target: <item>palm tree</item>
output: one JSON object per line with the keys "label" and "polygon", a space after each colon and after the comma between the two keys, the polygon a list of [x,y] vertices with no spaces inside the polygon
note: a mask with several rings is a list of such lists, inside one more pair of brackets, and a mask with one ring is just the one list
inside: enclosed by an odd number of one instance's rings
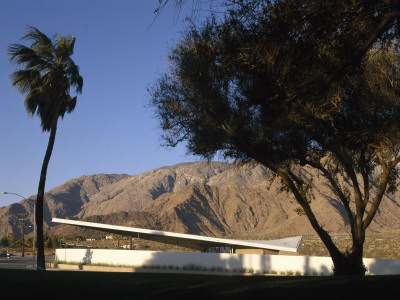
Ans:
{"label": "palm tree", "polygon": [[18,65],[20,69],[11,74],[12,85],[16,87],[24,96],[24,105],[27,112],[32,116],[36,114],[40,117],[42,132],[50,132],[48,144],[41,171],[38,189],[35,214],[36,220],[38,250],[37,261],[37,266],[38,270],[45,270],[45,265],[43,231],[43,203],[47,170],[54,144],[57,128],[58,119],[64,117],[65,113],[70,113],[74,110],[77,101],[77,97],[70,97],[70,91],[71,87],[75,88],[75,93],[79,94],[82,92],[83,80],[79,73],[79,67],[75,64],[71,58],[74,49],[75,39],[73,36],[68,36],[56,35],[51,39],[34,27],[29,26],[26,34],[23,39],[32,42],[29,47],[19,44],[13,44],[9,46],[8,51],[11,63]]}

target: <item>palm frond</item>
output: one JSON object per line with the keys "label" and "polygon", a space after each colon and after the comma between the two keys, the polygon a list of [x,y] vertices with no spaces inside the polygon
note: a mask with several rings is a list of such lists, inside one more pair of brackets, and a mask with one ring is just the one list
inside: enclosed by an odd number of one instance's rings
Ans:
{"label": "palm frond", "polygon": [[78,94],[82,93],[83,82],[83,78],[79,75],[79,68],[71,59],[67,61],[65,72],[66,70],[66,76],[68,77],[70,85],[75,88],[75,92]]}
{"label": "palm frond", "polygon": [[12,83],[21,93],[26,95],[24,101],[25,108],[30,115],[36,114],[41,118],[42,131],[49,131],[54,123],[55,118],[64,117],[65,113],[69,113],[73,111],[76,105],[77,97],[70,97],[70,91],[71,87],[75,88],[75,92],[78,94],[82,93],[83,80],[79,73],[79,67],[75,64],[71,58],[74,50],[75,38],[71,36],[56,35],[52,40],[36,28],[29,25],[28,30],[23,39],[32,42],[29,47],[18,44],[13,44],[8,47],[8,53],[11,62],[17,65],[21,68],[10,75]]}
{"label": "palm frond", "polygon": [[36,51],[45,51],[49,52],[53,49],[53,44],[52,40],[43,33],[36,28],[32,26],[28,26],[28,30],[26,34],[24,35],[23,40],[32,41],[31,48],[35,50]]}
{"label": "palm frond", "polygon": [[33,88],[25,98],[23,103],[26,111],[32,116],[36,113],[40,105],[41,99],[41,97],[40,88],[35,88],[34,90]]}
{"label": "palm frond", "polygon": [[69,59],[72,54],[73,54],[74,50],[75,38],[72,36],[65,36],[57,35],[55,46],[56,55],[64,61],[65,59]]}
{"label": "palm frond", "polygon": [[12,82],[12,86],[15,86],[22,94],[26,94],[27,93],[32,89],[42,84],[41,80],[40,73],[38,70],[34,69],[28,69],[26,70],[19,70],[15,72],[10,75],[10,78]]}
{"label": "palm frond", "polygon": [[75,109],[77,102],[77,98],[76,96],[74,97],[70,98],[68,102],[67,112],[70,113]]}

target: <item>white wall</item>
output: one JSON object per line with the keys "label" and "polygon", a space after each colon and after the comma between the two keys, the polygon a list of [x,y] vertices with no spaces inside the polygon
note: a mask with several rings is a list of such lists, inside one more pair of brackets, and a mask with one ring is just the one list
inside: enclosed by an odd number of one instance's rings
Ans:
{"label": "white wall", "polygon": [[[170,252],[127,250],[91,249],[57,249],[55,259],[59,261],[85,263],[133,266],[137,267],[148,266],[170,266],[182,268],[185,266],[194,265],[208,270],[220,268],[231,271],[246,270],[270,271],[283,272],[290,271],[311,274],[319,274],[330,275],[333,265],[330,257],[293,256],[275,255],[241,254],[215,253],[183,252]],[[400,260],[374,259],[364,259],[364,263],[370,273],[375,275],[400,274]]]}

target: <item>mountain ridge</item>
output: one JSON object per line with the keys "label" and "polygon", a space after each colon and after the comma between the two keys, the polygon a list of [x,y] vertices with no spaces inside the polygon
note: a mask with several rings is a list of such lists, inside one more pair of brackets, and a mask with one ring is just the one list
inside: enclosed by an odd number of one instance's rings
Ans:
{"label": "mountain ridge", "polygon": [[[45,193],[44,219],[45,227],[50,229],[56,234],[65,234],[77,231],[69,226],[52,224],[51,217],[90,220],[97,220],[104,223],[210,236],[223,237],[262,238],[269,236],[286,236],[315,234],[307,218],[296,213],[298,206],[291,195],[280,191],[279,181],[269,182],[269,172],[260,165],[239,165],[223,162],[193,162],[162,167],[135,175],[119,174],[98,174],[81,176],[71,180]],[[319,182],[318,176],[314,176],[315,180],[316,198],[312,205],[318,218],[330,233],[341,233],[348,232],[348,226],[344,212],[336,203],[330,189]],[[34,196],[19,202],[0,208],[0,237],[12,233],[20,237],[20,229],[18,225],[18,213],[28,212],[26,225],[32,225]],[[400,216],[399,193],[385,196],[370,230],[378,232],[400,231]],[[26,233],[30,233],[31,229],[27,226]]]}

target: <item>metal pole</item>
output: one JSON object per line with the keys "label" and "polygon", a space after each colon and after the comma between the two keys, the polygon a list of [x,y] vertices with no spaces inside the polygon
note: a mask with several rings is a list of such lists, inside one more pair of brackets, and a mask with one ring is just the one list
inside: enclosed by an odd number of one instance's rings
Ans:
{"label": "metal pole", "polygon": [[23,217],[23,218],[19,220],[21,220],[22,230],[22,255],[20,256],[24,257],[24,238],[25,234],[24,232],[25,218]]}
{"label": "metal pole", "polygon": [[34,204],[34,213],[33,211],[34,217],[33,224],[34,228],[33,239],[33,245],[32,260],[33,268],[35,268],[35,250],[36,234],[36,201]]}

